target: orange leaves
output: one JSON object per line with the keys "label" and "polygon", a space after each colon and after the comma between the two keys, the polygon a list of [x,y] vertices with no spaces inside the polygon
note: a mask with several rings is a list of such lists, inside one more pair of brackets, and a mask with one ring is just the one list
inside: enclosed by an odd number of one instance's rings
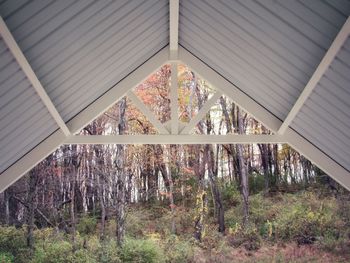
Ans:
{"label": "orange leaves", "polygon": [[195,175],[194,169],[193,168],[183,167],[182,168],[183,173],[185,173],[189,175]]}

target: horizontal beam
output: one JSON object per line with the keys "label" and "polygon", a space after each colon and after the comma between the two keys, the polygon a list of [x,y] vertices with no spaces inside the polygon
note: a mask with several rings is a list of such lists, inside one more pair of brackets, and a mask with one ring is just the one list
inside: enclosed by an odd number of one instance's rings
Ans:
{"label": "horizontal beam", "polygon": [[205,103],[196,115],[195,115],[181,132],[181,134],[187,134],[191,132],[195,127],[205,116],[211,108],[218,100],[222,95],[222,93],[221,91],[217,91],[209,100],[205,102]]}
{"label": "horizontal beam", "polygon": [[332,62],[343,45],[347,39],[350,33],[350,16],[346,21],[342,28],[339,32],[328,50],[315,71],[302,92],[295,103],[284,121],[280,127],[278,131],[279,134],[283,134],[287,129],[294,119],[316,86]]}
{"label": "horizontal beam", "polygon": [[164,127],[162,123],[158,120],[153,112],[137,97],[133,91],[129,91],[127,94],[127,96],[132,102],[135,107],[139,109],[156,129],[160,134],[169,134],[168,130]]}
{"label": "horizontal beam", "polygon": [[281,124],[281,120],[280,120],[274,116],[264,108],[246,94],[239,89],[233,84],[224,78],[192,54],[180,46],[179,49],[179,59],[204,79],[211,83],[214,88],[223,92],[227,96],[231,99],[244,110],[250,114],[256,119],[273,132],[277,132],[277,131]]}
{"label": "horizontal beam", "polygon": [[68,144],[239,144],[262,143],[284,143],[286,142],[283,136],[277,135],[92,135],[90,136],[76,135],[68,137],[65,143]]}
{"label": "horizontal beam", "polygon": [[19,179],[41,161],[47,157],[51,153],[67,138],[63,132],[63,131],[59,129],[28,153],[11,166],[1,173],[0,178],[0,193],[4,191],[8,187]]}
{"label": "horizontal beam", "polygon": [[[213,85],[216,89],[220,90],[234,101],[243,109],[250,114],[273,132],[277,132],[282,123],[282,121],[277,118],[243,92],[237,87],[221,76],[216,72],[186,50],[180,46],[179,51],[179,59],[186,64],[205,79]],[[289,127],[287,127],[286,131],[281,138],[292,147],[324,171],[335,180],[341,184],[350,191],[350,173],[336,162],[330,158],[318,148],[309,142]]]}
{"label": "horizontal beam", "polygon": [[42,101],[57,124],[62,130],[66,136],[70,135],[70,131],[65,123],[51,100],[37,77],[32,68],[25,57],[2,18],[0,16],[0,34],[14,57],[22,70],[25,74]]}
{"label": "horizontal beam", "polygon": [[[67,124],[72,133],[77,133],[88,124],[110,107],[130,90],[147,78],[151,74],[168,61],[168,46],[159,52],[111,89],[77,115],[70,121]],[[0,174],[0,192],[4,191],[9,186],[16,181],[37,164],[51,153],[57,148],[64,143],[66,137],[62,130],[58,130],[25,155],[10,167]]]}
{"label": "horizontal beam", "polygon": [[167,62],[169,49],[166,47],[160,51],[134,71],[99,98],[82,111],[70,121],[67,124],[72,133],[75,134],[79,132],[92,121],[96,118],[102,114],[112,106],[126,94],[130,90],[135,87],[146,79],[163,65]]}

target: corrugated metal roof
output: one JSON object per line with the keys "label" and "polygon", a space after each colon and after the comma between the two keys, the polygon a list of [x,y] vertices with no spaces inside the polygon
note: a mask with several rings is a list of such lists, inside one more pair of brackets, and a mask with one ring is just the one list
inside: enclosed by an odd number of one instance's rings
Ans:
{"label": "corrugated metal roof", "polygon": [[[350,1],[346,0],[234,0],[181,0],[180,4],[179,29],[179,44],[196,56],[280,119],[284,120],[350,13]],[[0,2],[0,14],[62,117],[66,122],[103,94],[114,85],[169,43],[169,2],[165,0],[99,0],[6,0]],[[350,127],[350,93],[349,89],[350,55],[350,44],[348,40],[291,125],[294,129],[345,168],[350,170],[350,135],[346,132]],[[4,43],[0,40],[0,173],[58,128]]]}
{"label": "corrugated metal roof", "polygon": [[99,1],[89,0],[73,1],[69,0],[51,1],[19,1],[9,0],[1,4],[0,12],[10,30],[57,109],[66,122],[136,68],[162,48],[168,44],[169,32],[169,12],[168,1],[158,0],[137,1],[121,0],[116,1],[108,0]]}
{"label": "corrugated metal roof", "polygon": [[312,93],[303,106],[292,124],[293,128],[311,142],[326,153],[344,167],[350,170],[350,114],[350,47],[350,38],[348,38],[344,45]]}
{"label": "corrugated metal roof", "polygon": [[17,63],[1,37],[0,38],[0,161],[0,172],[2,172],[59,127],[55,122],[21,69]]}
{"label": "corrugated metal roof", "polygon": [[180,1],[180,14],[179,43],[185,48],[230,81],[276,116],[282,120],[285,118],[313,73],[341,27],[350,13],[350,6],[348,2],[340,0],[324,1],[302,1],[290,0],[286,1],[266,0],[262,1],[244,0],[232,1],[226,0],[212,1],[206,0],[200,1],[192,0]]}

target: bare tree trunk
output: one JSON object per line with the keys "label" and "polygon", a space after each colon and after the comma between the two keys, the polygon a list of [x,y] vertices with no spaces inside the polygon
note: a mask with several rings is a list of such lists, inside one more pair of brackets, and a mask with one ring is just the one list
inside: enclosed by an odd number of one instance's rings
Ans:
{"label": "bare tree trunk", "polygon": [[279,158],[278,153],[278,146],[276,143],[273,147],[274,161],[274,172],[276,183],[276,185],[278,185],[280,176]]}
{"label": "bare tree trunk", "polygon": [[38,172],[36,168],[33,168],[29,173],[29,185],[27,201],[28,206],[27,208],[28,212],[27,223],[27,245],[30,249],[34,250],[34,239],[33,235],[34,229],[34,219],[35,211],[37,203],[36,201],[37,189],[38,179],[39,177],[37,173]]}
{"label": "bare tree trunk", "polygon": [[[245,163],[244,164],[243,151],[243,145],[241,144],[237,144],[236,147],[237,147],[237,151],[239,166],[239,170],[241,181],[241,190],[243,202],[243,225],[245,228],[248,224],[249,218],[249,193],[248,176]],[[238,129],[240,134],[244,134],[243,121],[242,116],[239,109],[237,108]]]}
{"label": "bare tree trunk", "polygon": [[[106,170],[105,165],[106,165],[104,159],[104,152],[101,145],[94,145],[93,147],[95,154],[96,162],[96,170],[95,168],[96,173],[97,189],[97,194],[100,205],[101,211],[101,220],[100,239],[103,240],[105,236],[105,226],[106,212],[106,208],[103,191],[104,193],[105,178],[104,171]],[[95,120],[92,124],[92,134],[101,135],[102,135],[102,132],[103,128],[101,124],[96,121]]]}
{"label": "bare tree trunk", "polygon": [[76,172],[74,167],[73,170],[73,178],[71,182],[71,200],[72,200],[70,204],[71,225],[71,232],[72,238],[73,248],[74,250],[76,246],[75,242],[76,236],[76,228],[75,209],[75,193],[76,181],[75,174]]}
{"label": "bare tree trunk", "polygon": [[172,224],[171,230],[173,234],[176,234],[176,230],[175,215],[175,206],[173,193],[174,189],[173,181],[172,176],[172,172],[170,168],[169,171],[168,175],[169,181],[169,198],[171,211],[172,219],[171,225]]}
{"label": "bare tree trunk", "polygon": [[96,180],[97,178],[97,192],[100,204],[101,210],[101,224],[100,235],[100,239],[103,240],[105,235],[105,225],[106,213],[106,209],[103,194],[103,185],[101,182],[102,178],[102,174],[98,174]]}
{"label": "bare tree trunk", "polygon": [[206,160],[205,161],[206,156],[201,152],[201,145],[195,145],[190,147],[193,152],[189,154],[189,165],[194,171],[195,177],[198,178],[198,190],[196,196],[196,203],[194,223],[194,238],[201,242],[204,228],[204,223],[207,207],[207,194],[205,190],[204,179],[205,168]]}
{"label": "bare tree trunk", "polygon": [[6,225],[10,225],[10,198],[9,189],[6,189],[4,192],[5,211],[5,223]]}
{"label": "bare tree trunk", "polygon": [[265,188],[264,190],[265,194],[268,193],[269,189],[269,174],[270,174],[268,162],[268,156],[267,145],[265,144],[258,144],[258,147],[260,151],[261,157],[261,163],[263,167],[264,175]]}
{"label": "bare tree trunk", "polygon": [[161,163],[159,167],[163,178],[166,178],[166,182],[165,185],[168,185],[167,190],[168,190],[169,202],[170,203],[169,205],[171,210],[172,218],[172,223],[171,221],[172,226],[171,229],[173,234],[177,233],[176,232],[175,215],[175,206],[173,192],[174,188],[171,168],[169,166],[169,172],[167,171],[165,163]]}
{"label": "bare tree trunk", "polygon": [[[124,160],[125,156],[125,145],[117,145],[117,152],[116,156],[115,163],[117,170],[117,193],[116,216],[116,235],[118,246],[120,246],[124,243],[125,235],[125,221],[126,215],[125,211],[126,201],[126,179],[125,164]],[[120,135],[124,134],[126,130],[125,112],[126,110],[126,99],[125,97],[120,101],[119,108],[119,124],[118,126]]]}
{"label": "bare tree trunk", "polygon": [[208,163],[208,173],[212,191],[213,193],[215,206],[217,211],[216,213],[218,226],[218,230],[221,234],[225,232],[224,210],[224,208],[221,193],[218,184],[217,178],[218,168],[216,164],[215,159],[214,153],[212,145],[206,145],[205,150],[205,154],[209,155],[207,159]]}

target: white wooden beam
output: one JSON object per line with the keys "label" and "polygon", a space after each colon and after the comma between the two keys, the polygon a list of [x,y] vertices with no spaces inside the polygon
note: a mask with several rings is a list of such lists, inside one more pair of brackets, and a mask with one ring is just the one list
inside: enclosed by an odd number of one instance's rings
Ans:
{"label": "white wooden beam", "polygon": [[[169,51],[167,46],[137,69],[94,102],[67,123],[68,126],[73,133],[77,133],[111,106],[130,90],[147,78],[151,74],[164,64],[167,62]],[[0,174],[0,192],[4,191],[9,186],[16,181],[38,163],[51,153],[65,141],[66,137],[62,130],[58,130],[45,140],[7,169]]]}
{"label": "white wooden beam", "polygon": [[133,91],[129,91],[127,94],[127,96],[132,102],[145,116],[157,130],[160,134],[169,134],[168,130],[164,127],[162,123],[157,119],[153,112],[137,97]]}
{"label": "white wooden beam", "polygon": [[274,116],[264,108],[255,101],[248,96],[237,87],[205,64],[189,52],[180,46],[179,49],[179,60],[188,66],[198,74],[211,83],[213,87],[220,91],[229,97],[243,109],[247,112],[251,114],[255,118],[262,123],[269,129],[276,133],[281,123],[281,121]]}
{"label": "white wooden beam", "polygon": [[278,131],[279,134],[283,134],[287,129],[294,119],[318,83],[332,62],[343,45],[347,39],[350,33],[350,16],[344,24],[342,28],[339,32],[328,50],[310,79],[285,119]]}
{"label": "white wooden beam", "polygon": [[15,182],[36,165],[45,158],[51,153],[67,138],[63,131],[59,129],[28,153],[15,163],[0,174],[0,193],[4,191],[8,187]]}
{"label": "white wooden beam", "polygon": [[112,106],[121,98],[131,89],[135,87],[139,84],[143,82],[148,77],[166,63],[168,59],[168,46],[160,51],[155,55],[117,84],[98,99],[87,107],[71,120],[67,124],[69,128],[72,132],[74,134],[78,133],[83,128],[100,115]]}
{"label": "white wooden beam", "polygon": [[187,134],[191,132],[200,121],[204,118],[206,114],[211,108],[218,100],[222,95],[222,93],[221,91],[217,91],[202,107],[199,111],[190,121],[186,126],[181,132],[181,134]]}
{"label": "white wooden beam", "polygon": [[[171,120],[168,121],[163,124],[166,129],[167,129],[170,134],[171,134]],[[179,122],[179,131],[183,130],[188,123],[187,123],[180,121]]]}
{"label": "white wooden beam", "polygon": [[109,135],[89,135],[85,136],[81,135],[70,136],[65,142],[67,144],[235,144],[264,143],[284,143],[286,142],[284,137],[280,135],[234,135],[229,135]]}
{"label": "white wooden beam", "polygon": [[344,187],[350,191],[350,172],[326,155],[312,144],[290,128],[288,128],[285,133],[281,136],[287,141],[290,146],[303,155],[309,160],[319,167],[322,170],[330,176]]}
{"label": "white wooden beam", "polygon": [[170,30],[169,35],[170,39],[169,40],[170,51],[169,56],[169,60],[176,60],[177,58],[178,44],[178,38],[179,18],[179,0],[169,0],[169,14],[170,12],[169,26]]}
{"label": "white wooden beam", "polygon": [[[191,54],[191,53],[180,47],[179,50],[179,59],[190,67],[198,74],[205,77],[205,79],[213,85],[216,89],[220,90],[234,101],[243,109],[250,114],[273,132],[277,132],[283,121],[280,120],[265,109],[240,90],[234,85],[210,68],[197,58]],[[326,172],[330,176],[341,184],[350,191],[350,172],[341,166],[316,147],[290,128],[289,126],[284,135],[282,135],[285,141],[316,165]]]}
{"label": "white wooden beam", "polygon": [[62,130],[66,136],[70,135],[70,132],[68,128],[54,105],[44,89],[36,75],[13,37],[11,33],[7,27],[1,16],[0,18],[0,34],[6,44],[13,55],[35,90],[41,99],[43,103],[47,108],[49,112],[58,125]]}
{"label": "white wooden beam", "polygon": [[171,65],[171,78],[170,95],[171,115],[171,134],[178,134],[179,130],[178,103],[178,79],[177,62],[172,62]]}

